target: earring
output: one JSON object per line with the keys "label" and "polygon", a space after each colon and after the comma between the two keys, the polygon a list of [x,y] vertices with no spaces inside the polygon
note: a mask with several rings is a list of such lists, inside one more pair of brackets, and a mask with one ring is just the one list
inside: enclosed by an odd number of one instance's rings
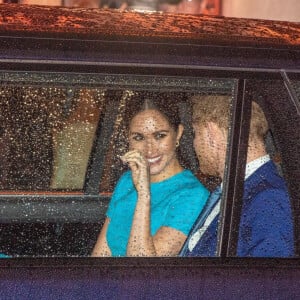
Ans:
{"label": "earring", "polygon": [[176,143],[176,148],[178,148],[180,144],[178,140]]}

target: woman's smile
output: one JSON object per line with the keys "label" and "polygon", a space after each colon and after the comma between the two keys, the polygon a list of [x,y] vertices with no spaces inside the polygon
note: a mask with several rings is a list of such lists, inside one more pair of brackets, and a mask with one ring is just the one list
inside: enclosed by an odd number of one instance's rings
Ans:
{"label": "woman's smile", "polygon": [[160,162],[161,158],[161,156],[155,156],[157,157],[147,158],[146,158],[150,166],[151,165],[156,164]]}

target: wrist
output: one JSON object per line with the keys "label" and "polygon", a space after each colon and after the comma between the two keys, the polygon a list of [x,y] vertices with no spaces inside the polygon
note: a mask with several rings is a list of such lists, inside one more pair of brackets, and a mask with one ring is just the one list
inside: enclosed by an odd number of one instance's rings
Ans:
{"label": "wrist", "polygon": [[150,198],[150,190],[148,189],[141,189],[137,191],[139,197],[148,198]]}

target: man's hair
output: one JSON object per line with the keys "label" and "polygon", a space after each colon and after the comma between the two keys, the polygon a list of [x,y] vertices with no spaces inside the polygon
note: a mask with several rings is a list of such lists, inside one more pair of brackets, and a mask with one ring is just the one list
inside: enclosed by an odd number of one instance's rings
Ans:
{"label": "man's hair", "polygon": [[[204,125],[208,122],[212,122],[216,123],[219,127],[224,129],[228,131],[230,125],[230,121],[232,101],[232,97],[224,95],[197,95],[192,98],[193,112],[193,122],[200,125]],[[268,130],[268,123],[264,113],[260,106],[256,102],[252,101],[251,117],[250,130],[250,139],[259,139],[263,140]]]}

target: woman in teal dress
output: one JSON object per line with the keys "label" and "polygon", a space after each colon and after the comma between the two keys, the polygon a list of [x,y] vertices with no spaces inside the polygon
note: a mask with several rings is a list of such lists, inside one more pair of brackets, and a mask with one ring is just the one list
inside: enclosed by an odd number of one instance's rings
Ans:
{"label": "woman in teal dress", "polygon": [[122,161],[128,165],[130,169],[122,175],[115,189],[106,214],[106,219],[93,250],[92,256],[177,256],[193,224],[200,213],[209,195],[208,191],[191,172],[182,167],[177,157],[177,151],[180,145],[180,140],[184,129],[179,117],[178,108],[174,101],[168,101],[164,99],[150,99],[146,98],[136,103],[131,103],[131,117],[128,126],[128,133],[129,151],[121,157]]}

